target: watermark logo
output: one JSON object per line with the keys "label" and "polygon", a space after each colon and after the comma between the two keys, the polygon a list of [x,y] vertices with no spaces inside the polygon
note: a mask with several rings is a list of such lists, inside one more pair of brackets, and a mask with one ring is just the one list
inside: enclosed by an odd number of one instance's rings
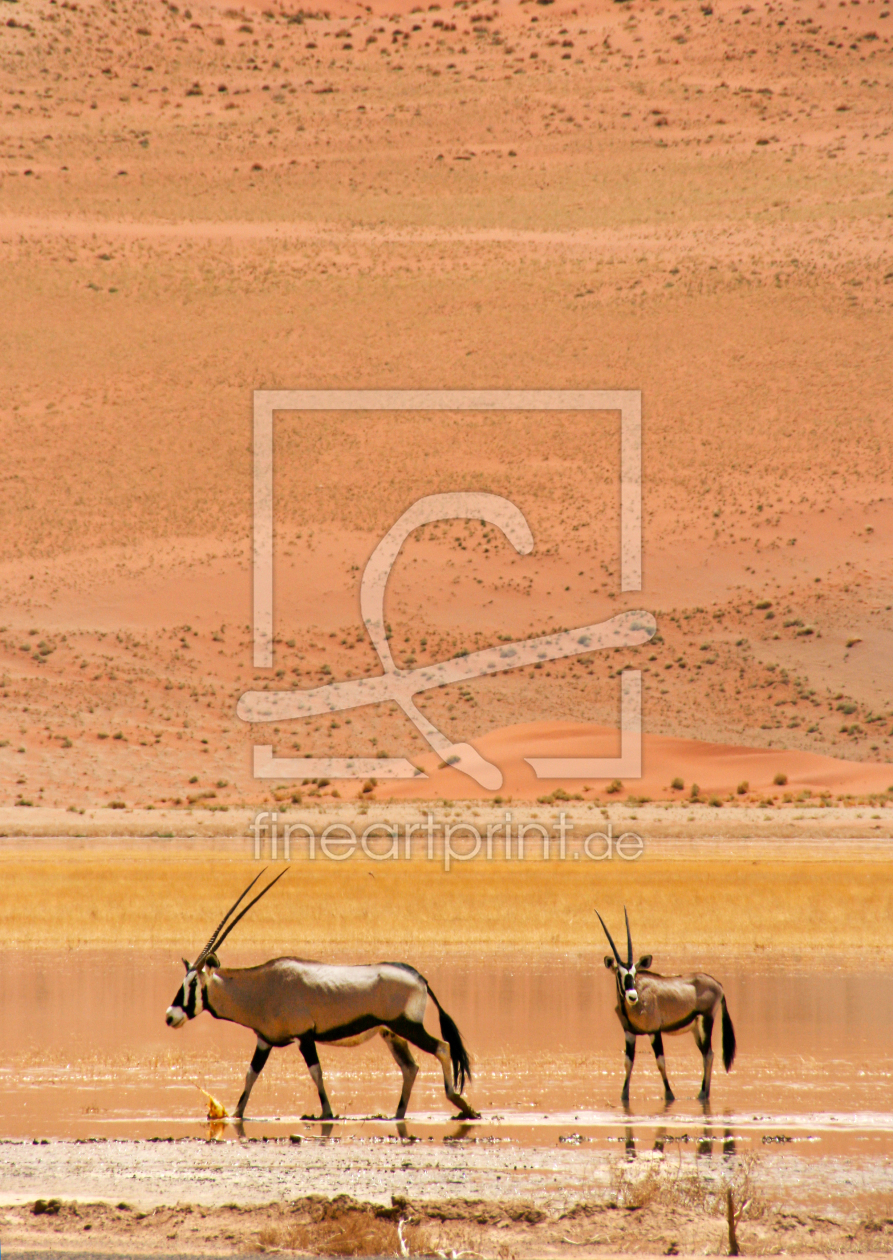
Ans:
{"label": "watermark logo", "polygon": [[522,861],[529,856],[549,860],[634,861],[642,856],[645,846],[642,836],[628,830],[615,837],[612,823],[579,838],[573,835],[576,826],[563,810],[550,826],[538,821],[516,821],[508,809],[500,821],[483,826],[466,821],[436,822],[433,814],[400,824],[387,821],[373,822],[358,831],[352,824],[338,820],[329,824],[317,835],[313,827],[303,822],[283,822],[276,810],[260,810],[251,821],[254,860],[261,860],[268,848],[271,860],[287,860],[304,855],[311,860],[344,861],[361,855],[374,861],[426,859],[441,861],[447,874],[454,864],[477,860]]}
{"label": "watermark logo", "polygon": [[[470,743],[450,741],[417,707],[413,698],[429,689],[607,648],[632,647],[648,642],[657,629],[653,617],[645,611],[628,612],[573,630],[490,648],[432,665],[401,671],[393,660],[385,627],[384,600],[389,575],[403,544],[415,529],[434,522],[476,518],[499,528],[518,553],[527,556],[534,548],[534,537],[519,507],[504,497],[482,492],[459,491],[422,497],[401,515],[373,550],[360,583],[360,614],[382,666],[382,674],[310,689],[245,692],[238,702],[237,715],[246,722],[267,723],[332,714],[389,701],[397,704],[440,758],[486,790],[498,790],[504,781],[500,768],[484,759]],[[273,604],[273,412],[285,410],[462,411],[508,410],[619,411],[621,428],[621,591],[641,590],[641,394],[637,391],[256,391],[254,425],[254,667],[271,669],[274,663]],[[525,757],[539,779],[641,778],[641,671],[624,670],[621,679],[621,755],[617,758]],[[330,778],[425,779],[424,773],[404,758],[325,757],[279,758],[268,743],[254,747],[254,777],[262,779]]]}

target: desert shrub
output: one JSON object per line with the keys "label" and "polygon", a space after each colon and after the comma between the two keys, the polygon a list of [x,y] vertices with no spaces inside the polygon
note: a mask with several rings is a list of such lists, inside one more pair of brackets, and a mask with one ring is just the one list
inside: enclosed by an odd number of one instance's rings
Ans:
{"label": "desert shrub", "polygon": [[431,1255],[433,1249],[423,1230],[418,1227],[377,1216],[369,1206],[360,1204],[343,1207],[336,1201],[320,1205],[320,1210],[312,1213],[313,1219],[282,1225],[270,1224],[258,1231],[259,1250],[278,1252],[287,1251],[324,1256],[360,1256]]}

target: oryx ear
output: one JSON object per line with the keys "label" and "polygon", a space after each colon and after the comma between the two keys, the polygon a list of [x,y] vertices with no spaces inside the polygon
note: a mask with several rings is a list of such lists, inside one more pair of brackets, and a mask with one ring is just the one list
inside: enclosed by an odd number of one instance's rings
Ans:
{"label": "oryx ear", "polygon": [[616,964],[614,958],[610,955],[606,955],[604,958],[604,964],[607,969],[612,970],[614,969]]}
{"label": "oryx ear", "polygon": [[653,955],[643,955],[638,961],[636,965],[637,970],[646,970],[650,968],[653,960]]}
{"label": "oryx ear", "polygon": [[205,960],[205,967],[219,968],[220,966],[219,957],[214,953],[210,953]]}
{"label": "oryx ear", "polygon": [[188,973],[190,969],[190,964],[187,959],[183,956],[182,960],[186,972]]}

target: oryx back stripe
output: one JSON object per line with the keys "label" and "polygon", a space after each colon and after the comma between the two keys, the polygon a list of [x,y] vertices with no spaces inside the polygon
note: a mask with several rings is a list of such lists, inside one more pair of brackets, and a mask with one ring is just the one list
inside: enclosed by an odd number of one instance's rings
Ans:
{"label": "oryx back stripe", "polygon": [[386,1023],[379,1017],[370,1014],[352,1020],[324,1031],[314,1031],[314,1037],[317,1042],[334,1042],[350,1038],[379,1027]]}

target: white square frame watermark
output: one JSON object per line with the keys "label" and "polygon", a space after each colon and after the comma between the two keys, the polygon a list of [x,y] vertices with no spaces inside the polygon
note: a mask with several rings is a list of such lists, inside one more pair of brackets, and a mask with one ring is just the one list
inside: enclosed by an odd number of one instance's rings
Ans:
{"label": "white square frame watermark", "polygon": [[[274,506],[273,445],[275,411],[362,411],[441,412],[558,411],[588,413],[608,411],[620,413],[620,455],[621,593],[642,590],[642,499],[641,390],[559,390],[258,390],[254,392],[253,635],[255,669],[272,669],[274,662],[273,510]],[[642,778],[641,713],[642,671],[623,670],[621,682],[621,752],[618,758],[524,758],[539,778]],[[344,758],[275,758],[272,745],[254,745],[254,777],[264,779],[283,779],[325,776],[331,778],[427,778],[406,759]],[[459,755],[449,761],[459,763]]]}

